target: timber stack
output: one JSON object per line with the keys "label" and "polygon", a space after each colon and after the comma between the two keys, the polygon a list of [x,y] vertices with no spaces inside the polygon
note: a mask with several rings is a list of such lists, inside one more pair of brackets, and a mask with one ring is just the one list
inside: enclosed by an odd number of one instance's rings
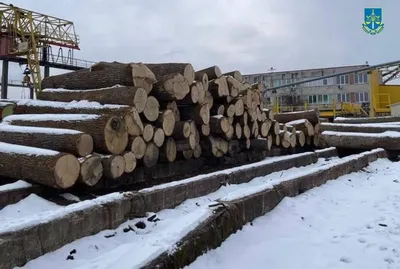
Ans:
{"label": "timber stack", "polygon": [[[0,176],[26,180],[56,188],[68,188],[76,184],[95,185],[101,178],[116,179],[127,173],[132,173],[138,166],[153,167],[158,163],[167,163],[194,158],[232,156],[243,151],[254,150],[267,151],[274,147],[292,147],[318,144],[320,126],[318,110],[275,114],[270,110],[264,108],[261,96],[261,85],[244,83],[240,71],[222,73],[217,65],[196,72],[190,63],[167,63],[157,64],[100,62],[87,69],[45,78],[41,81],[43,90],[38,96],[38,100],[7,100],[7,104],[11,105],[14,114],[4,118],[0,128]],[[23,160],[26,169],[16,168],[17,159]]]}
{"label": "timber stack", "polygon": [[336,118],[333,123],[321,123],[320,126],[321,131],[319,147],[334,147],[347,149],[366,150],[380,148],[392,151],[400,151],[400,116],[387,116],[385,117],[355,118]]}

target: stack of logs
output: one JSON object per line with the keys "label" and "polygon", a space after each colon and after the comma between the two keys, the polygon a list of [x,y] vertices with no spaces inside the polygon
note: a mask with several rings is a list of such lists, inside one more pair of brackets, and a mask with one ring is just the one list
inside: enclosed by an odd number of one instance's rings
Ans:
{"label": "stack of logs", "polygon": [[[69,188],[77,182],[91,186],[95,185],[101,178],[116,179],[127,173],[132,173],[138,165],[153,167],[159,162],[173,162],[178,159],[184,159],[233,155],[251,149],[267,151],[273,146],[292,147],[318,144],[320,124],[318,110],[276,114],[263,107],[260,84],[251,85],[244,82],[239,71],[222,74],[219,67],[214,66],[195,72],[191,64],[179,63],[151,64],[136,63],[100,62],[87,69],[46,78],[42,82],[43,91],[38,95],[38,100],[6,100],[14,104],[14,114],[5,118],[0,126],[0,176],[22,179],[57,188]],[[18,161],[23,166],[15,168]]]}
{"label": "stack of logs", "polygon": [[321,129],[322,133],[320,137],[319,147],[334,147],[346,149],[363,150],[367,150],[379,148],[383,148],[387,150],[400,151],[400,116],[388,116],[384,117],[358,118],[336,118],[333,123],[321,123]]}

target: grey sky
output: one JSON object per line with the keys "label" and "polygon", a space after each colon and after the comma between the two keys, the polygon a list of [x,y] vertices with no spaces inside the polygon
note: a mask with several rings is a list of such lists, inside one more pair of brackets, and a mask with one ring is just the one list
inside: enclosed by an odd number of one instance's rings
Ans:
{"label": "grey sky", "polygon": [[[399,51],[400,41],[398,32],[400,4],[399,0],[334,0],[205,0],[201,1],[179,0],[116,0],[112,1],[100,0],[70,0],[66,1],[44,0],[14,0],[13,5],[74,21],[76,31],[80,36],[82,50],[75,53],[75,57],[95,61],[103,60],[107,61],[138,62],[190,62],[198,69],[216,64],[224,71],[237,69],[244,73],[255,73],[266,72],[271,66],[280,71],[284,70],[362,64],[366,61],[373,64],[400,59]],[[361,27],[365,7],[383,7],[383,21],[386,27],[380,34],[373,36],[366,34]],[[10,79],[22,79],[21,68],[12,63]],[[60,72],[52,70],[53,74]]]}

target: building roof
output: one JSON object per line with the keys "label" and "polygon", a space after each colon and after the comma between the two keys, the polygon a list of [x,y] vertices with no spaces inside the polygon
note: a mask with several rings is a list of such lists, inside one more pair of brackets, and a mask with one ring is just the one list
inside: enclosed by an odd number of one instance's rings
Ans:
{"label": "building roof", "polygon": [[356,65],[342,66],[328,67],[320,68],[304,69],[290,70],[280,71],[276,72],[276,71],[260,73],[245,74],[242,76],[248,76],[267,75],[272,74],[277,75],[275,74],[292,73],[310,71],[317,71],[330,69],[347,68],[352,68],[354,69],[367,67],[370,65],[365,64],[363,65]]}

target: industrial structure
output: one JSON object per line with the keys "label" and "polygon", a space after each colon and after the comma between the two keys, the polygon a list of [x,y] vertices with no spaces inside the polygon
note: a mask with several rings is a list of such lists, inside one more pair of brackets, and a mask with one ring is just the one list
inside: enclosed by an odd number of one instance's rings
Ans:
{"label": "industrial structure", "polygon": [[[55,68],[69,70],[78,70],[89,67],[94,63],[82,60],[74,59],[74,50],[79,50],[79,38],[75,31],[74,24],[69,21],[51,16],[35,12],[10,5],[0,3],[0,60],[2,60],[1,91],[1,98],[7,98],[7,87],[9,84],[8,76],[9,62],[14,62],[24,66],[23,79],[23,86],[31,88],[31,98],[33,98],[33,93],[41,90],[41,82],[42,76],[40,66],[44,66],[44,77],[50,76],[50,68]],[[59,47],[57,55],[53,54],[52,50],[52,46]],[[69,49],[64,57],[64,48]]]}
{"label": "industrial structure", "polygon": [[261,83],[264,87],[264,95],[267,105],[274,108],[278,112],[301,110],[308,108],[318,107],[323,117],[332,118],[336,116],[352,116],[387,115],[391,113],[391,104],[400,102],[400,86],[396,85],[385,85],[390,81],[399,77],[400,71],[399,67],[400,61],[386,63],[372,66],[368,65],[347,66],[326,68],[277,72],[245,75],[244,78],[248,83]]}

